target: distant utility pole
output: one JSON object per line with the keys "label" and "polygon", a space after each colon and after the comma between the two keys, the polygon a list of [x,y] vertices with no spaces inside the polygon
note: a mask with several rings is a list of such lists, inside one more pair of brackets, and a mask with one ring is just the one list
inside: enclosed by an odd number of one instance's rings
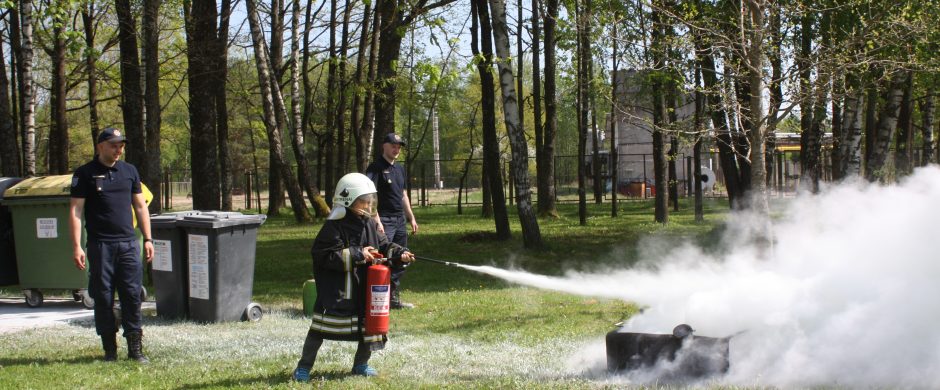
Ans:
{"label": "distant utility pole", "polygon": [[439,189],[443,189],[443,183],[441,179],[440,154],[440,149],[439,128],[438,117],[435,110],[432,114],[433,140],[433,145],[434,173],[435,177],[434,186]]}

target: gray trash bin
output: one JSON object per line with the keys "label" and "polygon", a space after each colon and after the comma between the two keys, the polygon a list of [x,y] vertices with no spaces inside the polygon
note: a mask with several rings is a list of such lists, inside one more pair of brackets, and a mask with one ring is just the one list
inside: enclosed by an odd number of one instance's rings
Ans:
{"label": "gray trash bin", "polygon": [[3,193],[10,187],[20,182],[20,178],[4,177],[0,179],[0,286],[14,285],[19,283],[14,241],[13,234],[13,225],[12,216],[8,207],[3,204]]}
{"label": "gray trash bin", "polygon": [[176,225],[177,221],[187,216],[200,215],[200,211],[182,211],[151,216],[151,232],[153,236],[154,256],[151,264],[153,285],[155,290],[157,316],[168,319],[185,319],[188,315],[188,274],[186,258],[187,252],[187,242],[184,230]]}
{"label": "gray trash bin", "polygon": [[240,213],[224,212],[204,212],[199,215],[187,216],[177,221],[176,225],[185,230],[187,246],[189,309],[189,317],[193,320],[201,322],[223,322],[243,320],[258,321],[263,314],[261,306],[251,301],[253,285],[257,232],[259,227],[267,218],[263,215],[244,215]]}

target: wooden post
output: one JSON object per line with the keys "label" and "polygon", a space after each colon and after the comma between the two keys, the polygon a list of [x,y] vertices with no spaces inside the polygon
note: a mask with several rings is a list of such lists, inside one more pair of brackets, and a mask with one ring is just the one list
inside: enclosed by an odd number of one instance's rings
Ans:
{"label": "wooden post", "polygon": [[164,167],[164,174],[163,197],[163,203],[167,209],[172,209],[172,188],[170,184],[170,173],[168,167]]}
{"label": "wooden post", "polygon": [[251,171],[245,170],[245,209],[248,210],[252,208],[252,184]]}
{"label": "wooden post", "polygon": [[423,207],[427,205],[427,197],[426,174],[426,164],[422,162],[421,167],[421,206]]}

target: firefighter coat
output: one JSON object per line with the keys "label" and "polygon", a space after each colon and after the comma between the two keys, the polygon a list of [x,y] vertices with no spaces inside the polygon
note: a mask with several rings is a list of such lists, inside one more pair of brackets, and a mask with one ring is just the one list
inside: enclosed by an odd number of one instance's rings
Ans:
{"label": "firefighter coat", "polygon": [[343,218],[336,220],[327,220],[317,235],[311,250],[313,261],[313,271],[317,293],[311,325],[311,330],[320,334],[324,339],[373,342],[385,341],[384,336],[367,336],[363,334],[366,303],[366,271],[370,264],[362,264],[363,258],[362,249],[367,246],[373,246],[395,265],[400,261],[401,254],[407,249],[389,241],[385,235],[378,232],[376,221],[371,218],[362,216],[350,210]]}

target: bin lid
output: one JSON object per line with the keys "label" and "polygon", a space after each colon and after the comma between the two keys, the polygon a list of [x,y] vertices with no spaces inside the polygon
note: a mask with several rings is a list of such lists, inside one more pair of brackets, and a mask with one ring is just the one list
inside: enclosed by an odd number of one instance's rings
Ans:
{"label": "bin lid", "polygon": [[195,210],[190,210],[188,211],[184,211],[164,213],[157,215],[152,215],[150,218],[151,224],[156,226],[163,227],[173,227],[177,221],[187,216],[199,215],[202,212]]}
{"label": "bin lid", "polygon": [[266,215],[246,215],[239,212],[207,211],[196,215],[185,216],[181,219],[177,220],[177,225],[180,226],[204,228],[216,228],[245,225],[260,225],[264,223],[266,219]]}
{"label": "bin lid", "polygon": [[0,177],[0,200],[2,200],[4,192],[9,188],[15,185],[23,180],[22,178],[8,177]]}
{"label": "bin lid", "polygon": [[69,197],[72,175],[39,176],[26,179],[7,189],[3,194],[4,199],[43,197]]}

